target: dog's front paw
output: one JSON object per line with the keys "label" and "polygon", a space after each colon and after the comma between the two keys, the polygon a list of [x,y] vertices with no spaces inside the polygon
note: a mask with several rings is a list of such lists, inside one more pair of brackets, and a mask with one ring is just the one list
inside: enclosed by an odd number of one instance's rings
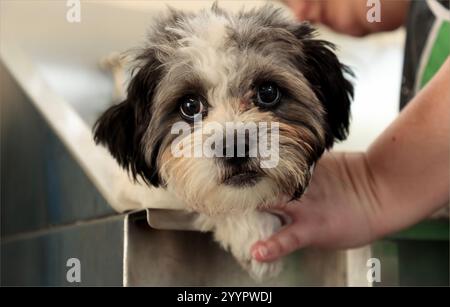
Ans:
{"label": "dog's front paw", "polygon": [[[257,241],[266,239],[272,235],[281,225],[279,218],[269,213],[255,211],[240,215],[233,215],[227,216],[213,222],[214,227],[208,227],[214,229],[215,238],[226,250],[230,251],[244,269],[257,281],[261,281],[275,277],[282,271],[282,262],[278,261],[270,263],[265,263],[259,262],[253,259],[251,253],[251,246]],[[208,223],[201,223],[206,225]]]}

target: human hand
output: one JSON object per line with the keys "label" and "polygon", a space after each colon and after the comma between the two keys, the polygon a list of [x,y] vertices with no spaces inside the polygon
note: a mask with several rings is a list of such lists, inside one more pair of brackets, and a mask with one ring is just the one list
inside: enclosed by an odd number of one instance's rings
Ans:
{"label": "human hand", "polygon": [[[273,261],[300,248],[311,246],[323,248],[342,248],[359,246],[374,240],[380,233],[380,225],[375,222],[380,219],[377,200],[371,192],[371,186],[370,177],[366,166],[364,153],[331,153],[324,156],[317,164],[310,184],[301,199],[287,203],[281,203],[275,206],[275,211],[289,217],[291,223],[285,226],[281,230],[266,241],[258,241],[251,248],[253,258],[259,261]],[[355,185],[355,179],[360,181]]]}

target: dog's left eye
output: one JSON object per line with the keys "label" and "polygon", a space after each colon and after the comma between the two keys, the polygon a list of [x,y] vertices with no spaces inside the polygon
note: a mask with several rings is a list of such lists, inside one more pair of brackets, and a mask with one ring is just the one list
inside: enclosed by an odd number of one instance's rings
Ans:
{"label": "dog's left eye", "polygon": [[281,97],[281,93],[279,88],[275,83],[271,82],[265,82],[258,86],[256,90],[256,104],[259,106],[267,108],[275,105],[280,101]]}
{"label": "dog's left eye", "polygon": [[189,95],[184,97],[180,99],[180,113],[183,118],[189,121],[193,121],[196,117],[204,113],[206,109],[204,104],[202,100],[198,97],[193,96]]}

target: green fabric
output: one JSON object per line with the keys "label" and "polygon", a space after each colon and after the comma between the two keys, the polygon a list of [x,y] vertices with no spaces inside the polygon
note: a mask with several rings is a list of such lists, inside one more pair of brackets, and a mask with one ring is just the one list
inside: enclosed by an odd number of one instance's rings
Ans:
{"label": "green fabric", "polygon": [[429,57],[422,76],[421,75],[420,88],[423,88],[427,83],[432,78],[442,65],[450,54],[450,23],[447,21],[443,21],[439,29]]}
{"label": "green fabric", "polygon": [[437,220],[428,220],[421,222],[414,226],[410,228],[389,236],[389,239],[408,240],[418,240],[441,241],[449,241],[449,221],[445,219],[439,219]]}

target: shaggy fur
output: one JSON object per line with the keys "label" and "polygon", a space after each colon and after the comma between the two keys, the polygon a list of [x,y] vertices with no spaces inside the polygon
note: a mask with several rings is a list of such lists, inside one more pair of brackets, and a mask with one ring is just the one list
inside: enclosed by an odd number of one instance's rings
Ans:
{"label": "shaggy fur", "polygon": [[[262,264],[251,260],[250,245],[256,241],[270,236],[281,225],[277,217],[256,210],[268,206],[284,194],[296,198],[301,196],[310,179],[310,168],[326,149],[330,148],[335,140],[346,138],[349,123],[350,101],[353,94],[353,87],[344,75],[350,71],[336,58],[331,43],[314,38],[314,30],[309,24],[294,22],[280,10],[269,6],[236,14],[230,14],[215,6],[211,9],[194,14],[171,10],[154,23],[149,33],[148,43],[136,57],[135,68],[125,101],[107,110],[100,118],[95,127],[95,141],[107,146],[120,165],[129,170],[135,179],[140,177],[150,185],[163,188],[183,202],[184,208],[201,213],[197,223],[206,231],[214,231],[216,239],[237,258],[242,265],[257,279],[279,273],[279,264]],[[253,123],[279,123],[279,162],[275,168],[261,168],[259,155],[237,165],[224,158],[210,157],[174,157],[172,150],[176,137],[171,131],[171,126],[184,119],[180,114],[180,100],[187,95],[198,97],[205,103],[203,124],[215,123],[224,128],[230,122]],[[256,88],[265,82],[276,84],[282,93],[281,101],[273,107],[263,108],[255,103]],[[238,170],[254,172],[258,177],[250,183],[239,186],[226,184],[226,179]],[[191,123],[193,135],[206,133]],[[265,132],[269,135],[273,134],[270,127]]]}

